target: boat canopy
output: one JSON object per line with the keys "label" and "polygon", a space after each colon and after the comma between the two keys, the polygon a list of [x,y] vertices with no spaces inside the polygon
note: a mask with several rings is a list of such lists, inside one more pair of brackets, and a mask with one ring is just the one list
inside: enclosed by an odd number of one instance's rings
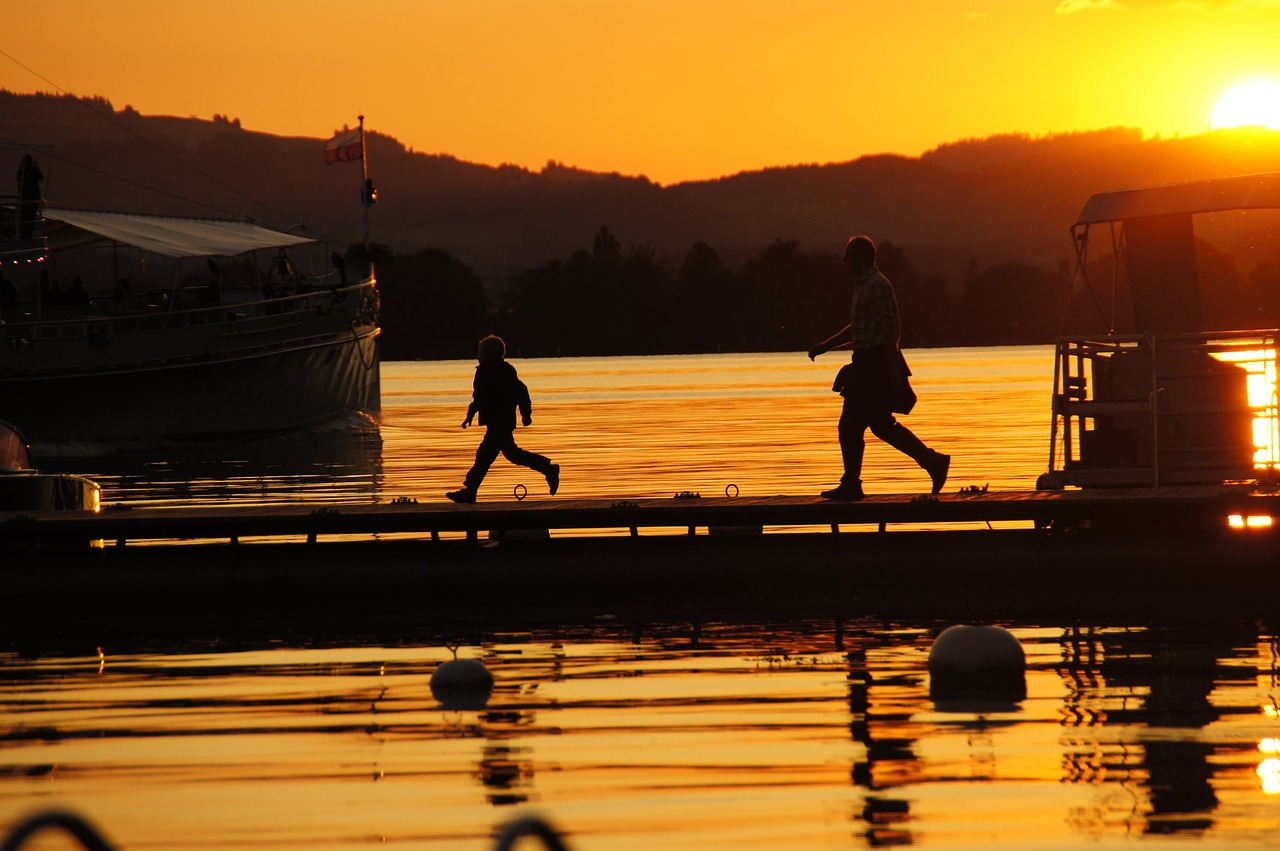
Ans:
{"label": "boat canopy", "polygon": [[1073,231],[1083,226],[1153,216],[1206,213],[1234,210],[1280,208],[1280,173],[1263,173],[1130,189],[1123,189],[1099,193],[1089,198],[1073,227]]}
{"label": "boat canopy", "polygon": [[251,222],[44,208],[43,214],[46,235],[51,248],[64,248],[103,242],[124,244],[171,257],[230,257],[256,250],[277,248],[312,243],[316,240],[262,227]]}

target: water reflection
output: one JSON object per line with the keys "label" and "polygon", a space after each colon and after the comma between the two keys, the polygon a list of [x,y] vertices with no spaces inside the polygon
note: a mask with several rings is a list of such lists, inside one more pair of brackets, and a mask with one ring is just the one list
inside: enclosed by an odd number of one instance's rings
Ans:
{"label": "water reflection", "polygon": [[353,418],[316,428],[269,437],[199,443],[132,445],[112,447],[94,446],[46,447],[44,455],[37,455],[37,467],[47,472],[73,472],[96,480],[103,488],[103,506],[126,505],[137,507],[245,506],[278,503],[376,503],[382,482],[382,441],[376,424],[362,418]]}
{"label": "water reflection", "polygon": [[1279,739],[1274,629],[1221,617],[1206,624],[1008,624],[1027,651],[1027,697],[1018,704],[945,711],[930,700],[927,660],[930,643],[948,623],[851,618],[833,621],[595,623],[470,636],[459,656],[477,658],[495,675],[490,701],[480,711],[449,710],[431,695],[430,676],[453,657],[459,638],[410,631],[320,646],[275,638],[230,645],[195,645],[162,653],[103,650],[101,655],[0,657],[0,829],[40,803],[75,804],[129,847],[355,847],[374,837],[426,847],[484,849],[505,811],[534,806],[571,832],[576,848],[672,847],[813,848],[925,843],[954,847],[982,845],[998,823],[1002,845],[1084,848],[1137,835],[1212,837],[1216,847],[1255,846],[1275,824],[1265,743]]}
{"label": "water reflection", "polygon": [[[838,361],[812,363],[801,353],[750,354],[519,360],[518,366],[534,397],[534,424],[526,440],[563,465],[563,497],[667,497],[681,490],[720,495],[731,484],[744,496],[814,493],[831,485],[841,472],[835,429],[840,399],[828,389]],[[34,447],[39,468],[90,476],[102,483],[104,504],[165,506],[248,505],[278,502],[390,502],[396,499],[442,500],[445,491],[457,488],[474,455],[477,435],[458,428],[469,399],[474,361],[388,362],[382,370],[383,416],[379,427],[359,418],[277,438],[196,445],[164,443],[126,446],[63,445]],[[952,483],[1028,489],[1046,467],[1053,351],[1050,347],[920,350],[911,354],[919,403],[910,425],[925,441],[953,455]],[[918,492],[929,486],[921,471],[908,459],[872,440],[867,457],[867,490],[872,493]],[[524,469],[499,462],[486,480],[481,499],[508,499],[522,483],[533,497],[545,496],[545,485]]]}

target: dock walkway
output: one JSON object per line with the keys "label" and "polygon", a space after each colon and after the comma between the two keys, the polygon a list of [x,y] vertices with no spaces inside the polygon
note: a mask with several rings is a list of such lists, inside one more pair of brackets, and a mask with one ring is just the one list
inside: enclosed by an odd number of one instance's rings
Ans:
{"label": "dock walkway", "polygon": [[1243,486],[1113,490],[876,496],[853,504],[806,496],[494,501],[465,506],[445,502],[325,505],[300,504],[188,509],[107,509],[99,513],[0,514],[0,579],[5,590],[0,645],[38,635],[83,642],[124,635],[236,635],[246,629],[380,629],[394,621],[409,633],[451,625],[477,630],[503,624],[681,613],[704,618],[724,612],[812,612],[819,616],[933,611],[948,617],[998,617],[1022,609],[1046,617],[1073,617],[1080,611],[1202,612],[1207,606],[1242,612],[1269,608],[1280,593],[1280,529],[1263,524],[1232,530],[1228,516],[1275,517],[1280,511],[1280,491]]}
{"label": "dock walkway", "polygon": [[668,498],[622,499],[536,499],[482,502],[474,505],[399,500],[391,503],[318,505],[310,503],[180,509],[109,507],[100,512],[0,513],[0,548],[43,546],[96,539],[120,546],[132,541],[160,542],[304,538],[310,543],[337,536],[417,535],[434,539],[449,533],[461,533],[473,540],[487,532],[490,539],[533,534],[626,535],[784,531],[789,527],[839,531],[913,529],[961,524],[1024,524],[1028,528],[1082,529],[1100,525],[1138,527],[1226,526],[1228,516],[1280,516],[1280,490],[1244,485],[1116,489],[991,492],[975,489],[939,495],[879,495],[859,502],[834,502],[814,496],[710,497],[679,495]]}

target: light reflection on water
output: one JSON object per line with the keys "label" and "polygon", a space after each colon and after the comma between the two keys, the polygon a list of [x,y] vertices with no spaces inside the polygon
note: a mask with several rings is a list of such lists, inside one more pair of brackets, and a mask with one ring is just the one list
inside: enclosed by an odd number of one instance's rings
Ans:
{"label": "light reflection on water", "polygon": [[957,712],[929,700],[926,664],[930,640],[944,624],[876,621],[626,625],[606,620],[587,626],[514,632],[492,629],[458,655],[482,660],[496,676],[494,693],[484,711],[444,711],[432,696],[427,682],[456,639],[438,637],[399,644],[352,640],[328,648],[288,642],[68,657],[0,656],[0,830],[36,807],[72,807],[95,819],[125,848],[354,848],[383,843],[416,848],[487,849],[492,827],[521,812],[536,810],[570,831],[575,849],[860,848],[908,842],[948,848],[1088,848],[1144,840],[1144,847],[1182,847],[1192,838],[1214,847],[1247,847],[1271,840],[1280,804],[1262,788],[1260,743],[1278,735],[1275,633],[1225,620],[1192,627],[1010,625],[1028,653],[1027,698],[1016,706],[972,704]]}
{"label": "light reflection on water", "polygon": [[[833,353],[813,364],[801,353],[514,360],[534,399],[534,425],[516,432],[521,446],[548,455],[562,466],[561,498],[661,498],[684,490],[719,496],[733,483],[742,495],[811,494],[835,484],[841,471],[835,428],[841,400],[828,389],[842,358]],[[480,437],[480,429],[461,430],[475,362],[393,362],[383,365],[383,415],[380,430],[356,421],[329,426],[308,435],[196,447],[167,445],[131,448],[127,453],[85,455],[83,447],[37,447],[37,463],[46,470],[86,474],[102,483],[104,504],[167,506],[258,504],[287,501],[326,503],[388,502],[399,497],[434,502],[461,484]],[[1040,347],[918,350],[909,353],[920,403],[906,422],[929,444],[954,456],[948,488],[983,484],[998,489],[1029,489],[1047,467],[1053,363],[1052,348]],[[929,479],[911,461],[870,437],[864,473],[868,493],[926,492]],[[533,499],[547,495],[541,476],[498,459],[480,492],[483,500],[510,499],[520,483]]]}

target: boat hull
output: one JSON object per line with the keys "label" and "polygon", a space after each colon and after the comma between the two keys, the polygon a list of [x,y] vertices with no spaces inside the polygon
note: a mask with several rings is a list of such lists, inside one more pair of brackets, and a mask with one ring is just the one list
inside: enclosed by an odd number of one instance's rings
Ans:
{"label": "boat hull", "polygon": [[0,324],[4,345],[0,347],[0,416],[15,424],[37,450],[71,442],[119,442],[161,438],[190,439],[276,432],[312,425],[345,414],[358,413],[376,417],[380,411],[377,294],[371,283],[342,290],[255,303],[173,313],[72,317],[50,321]]}
{"label": "boat hull", "polygon": [[43,512],[58,511],[97,512],[100,507],[100,488],[98,484],[84,477],[62,474],[43,474],[25,469],[21,471],[0,473],[0,512]]}
{"label": "boat hull", "polygon": [[152,438],[191,438],[285,430],[307,426],[353,411],[376,415],[380,410],[379,373],[376,335],[371,331],[364,336],[339,338],[202,363],[196,362],[83,374],[0,378],[0,394],[6,418],[20,424],[24,432],[36,446],[69,441],[116,441]]}

